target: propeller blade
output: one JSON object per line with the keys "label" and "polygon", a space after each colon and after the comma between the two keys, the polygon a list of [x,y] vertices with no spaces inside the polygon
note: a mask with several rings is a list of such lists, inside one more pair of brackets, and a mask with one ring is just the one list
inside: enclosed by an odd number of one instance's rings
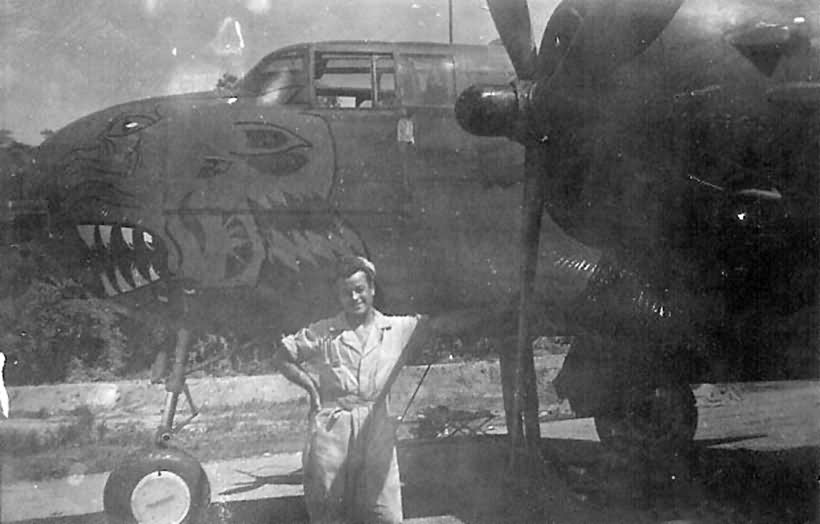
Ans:
{"label": "propeller blade", "polygon": [[[607,77],[613,70],[637,56],[650,46],[667,26],[682,4],[682,0],[564,0],[555,10],[548,23],[540,45],[536,76],[539,81],[558,75],[570,77],[572,85],[576,86]],[[567,79],[551,78],[550,84],[566,85]]]}
{"label": "propeller blade", "polygon": [[[514,383],[513,412],[509,433],[512,439],[513,465],[515,465],[515,452],[521,447],[517,441],[523,436],[527,448],[531,456],[537,456],[540,439],[540,428],[538,418],[538,399],[532,347],[529,341],[530,337],[528,320],[534,293],[533,285],[537,266],[541,228],[541,222],[544,210],[546,178],[542,171],[547,164],[545,147],[532,145],[526,150],[521,232],[520,294]],[[519,414],[523,415],[523,429],[520,425],[522,418]]]}
{"label": "propeller blade", "polygon": [[510,58],[519,80],[533,80],[535,69],[536,51],[532,31],[530,15],[527,0],[488,0],[488,6],[498,32]]}
{"label": "propeller blade", "polygon": [[529,98],[533,134],[561,134],[561,129],[576,129],[588,120],[600,117],[598,104],[601,84],[620,66],[636,57],[654,42],[674,16],[683,0],[565,0],[554,10],[545,30],[537,60],[534,85]]}
{"label": "propeller blade", "polygon": [[[522,213],[519,317],[512,392],[505,391],[505,407],[512,406],[506,415],[512,450],[511,464],[515,467],[523,438],[530,457],[538,456],[540,433],[538,418],[538,400],[528,320],[533,298],[548,169],[559,153],[562,130],[576,128],[596,112],[596,88],[618,67],[636,57],[654,42],[676,13],[683,0],[563,0],[549,20],[537,56],[532,44],[532,29],[526,0],[487,0],[491,15],[520,80],[536,82],[515,85],[511,90],[477,85],[459,99],[458,120],[467,129],[482,135],[507,135],[526,144],[526,161]],[[517,127],[526,122],[530,128],[521,133]]]}

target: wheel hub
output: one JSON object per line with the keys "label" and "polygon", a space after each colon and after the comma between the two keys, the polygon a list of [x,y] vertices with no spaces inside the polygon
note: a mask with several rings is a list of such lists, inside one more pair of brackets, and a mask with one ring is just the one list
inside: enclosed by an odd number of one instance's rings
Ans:
{"label": "wheel hub", "polygon": [[190,489],[184,480],[178,474],[165,470],[159,470],[143,477],[136,485],[131,495],[131,509],[138,523],[143,524],[181,524],[187,516],[191,506],[192,498]]}

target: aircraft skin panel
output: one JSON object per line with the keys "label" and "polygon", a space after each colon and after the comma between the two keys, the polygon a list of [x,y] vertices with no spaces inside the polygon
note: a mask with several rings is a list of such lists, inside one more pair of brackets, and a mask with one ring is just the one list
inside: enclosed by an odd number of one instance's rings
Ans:
{"label": "aircraft skin panel", "polygon": [[[418,107],[401,111],[379,111],[351,114],[351,110],[313,110],[327,121],[335,142],[338,159],[338,184],[331,197],[332,206],[360,232],[376,263],[384,268],[383,293],[393,308],[404,311],[493,306],[507,308],[517,286],[520,183],[523,152],[521,146],[507,140],[493,138],[475,139],[460,129],[452,118],[445,118],[441,109]],[[556,227],[544,227],[544,281],[563,281],[562,293],[578,293],[583,284],[577,274],[557,273],[546,279],[557,253],[565,249],[576,251],[580,246],[569,239]],[[401,118],[413,119],[414,143],[402,143],[397,140],[396,126]]]}

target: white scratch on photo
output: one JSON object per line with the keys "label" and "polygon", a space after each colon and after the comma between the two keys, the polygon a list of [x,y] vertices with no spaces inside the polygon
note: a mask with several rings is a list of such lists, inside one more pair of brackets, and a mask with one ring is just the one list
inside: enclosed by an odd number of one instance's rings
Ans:
{"label": "white scratch on photo", "polygon": [[10,406],[9,405],[9,396],[5,387],[3,374],[3,370],[6,358],[4,353],[0,352],[0,410],[5,418],[8,418]]}

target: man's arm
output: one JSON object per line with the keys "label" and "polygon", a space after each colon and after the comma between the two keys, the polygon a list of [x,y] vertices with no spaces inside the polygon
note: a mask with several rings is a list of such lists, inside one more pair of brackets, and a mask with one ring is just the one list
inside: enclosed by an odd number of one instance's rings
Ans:
{"label": "man's arm", "polygon": [[417,315],[417,323],[405,348],[402,365],[407,362],[418,362],[423,355],[423,351],[433,342],[437,331],[437,327],[428,315]]}
{"label": "man's arm", "polygon": [[317,385],[311,376],[295,361],[287,350],[283,346],[279,346],[273,357],[274,366],[281,372],[283,376],[293,383],[307,391],[310,403],[309,417],[311,416],[321,408],[321,402]]}
{"label": "man's arm", "polygon": [[390,373],[385,381],[385,385],[376,398],[377,402],[381,401],[388,394],[390,389],[401,371],[408,361],[417,356],[421,355],[423,350],[431,341],[438,327],[433,323],[428,315],[416,315],[415,324],[409,338]]}

